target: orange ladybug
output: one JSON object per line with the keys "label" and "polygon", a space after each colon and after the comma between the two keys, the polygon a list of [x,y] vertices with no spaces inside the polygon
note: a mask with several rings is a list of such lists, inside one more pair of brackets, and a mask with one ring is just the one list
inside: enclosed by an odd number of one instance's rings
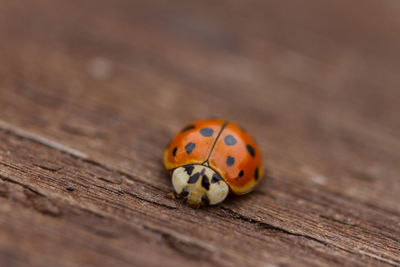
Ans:
{"label": "orange ladybug", "polygon": [[185,198],[189,206],[197,208],[201,205],[214,205],[223,201],[231,190],[234,194],[241,195],[249,192],[261,181],[263,174],[263,170],[261,154],[257,146],[249,134],[244,131],[234,123],[222,120],[200,120],[191,123],[182,129],[175,137],[169,146],[165,149],[163,157],[164,166],[171,173],[172,181],[176,196]]}

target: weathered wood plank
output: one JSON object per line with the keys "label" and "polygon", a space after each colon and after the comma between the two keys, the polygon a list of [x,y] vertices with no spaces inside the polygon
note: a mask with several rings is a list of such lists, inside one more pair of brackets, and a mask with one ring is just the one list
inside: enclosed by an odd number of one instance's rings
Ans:
{"label": "weathered wood plank", "polygon": [[[281,1],[224,3],[186,2],[81,1],[79,7],[70,1],[41,0],[33,2],[7,1],[0,5],[0,171],[1,178],[0,260],[10,265],[69,265],[86,264],[153,265],[161,260],[167,265],[195,264],[238,265],[288,264],[293,265],[400,265],[400,167],[400,108],[399,53],[400,38],[394,32],[400,25],[398,3],[387,0],[378,5],[373,1],[363,1],[363,12],[356,3],[322,3],[318,1],[296,1],[289,6]],[[219,207],[193,210],[165,197],[172,187],[161,163],[161,151],[177,129],[190,120],[215,116],[235,120],[247,128],[256,138],[265,157],[268,172],[265,180],[253,194],[238,198],[232,197]],[[371,24],[370,17],[380,18]],[[23,238],[29,241],[21,247]]]}
{"label": "weathered wood plank", "polygon": [[[175,260],[181,263],[202,261],[221,265],[242,264],[257,265],[269,259],[281,261],[289,251],[294,254],[292,259],[305,265],[350,262],[362,264],[381,262],[373,257],[359,257],[364,255],[394,251],[398,248],[398,240],[394,240],[399,230],[379,229],[394,222],[398,217],[362,207],[353,208],[351,203],[342,204],[347,210],[325,212],[328,203],[319,204],[312,199],[297,200],[278,185],[271,184],[271,193],[258,192],[244,199],[232,199],[221,207],[193,210],[180,203],[165,197],[168,191],[162,190],[90,162],[86,162],[58,151],[9,134],[1,133],[1,184],[3,216],[3,230],[20,233],[27,243],[45,243],[34,251],[16,246],[18,252],[8,256],[17,262],[26,260],[18,257],[19,253],[27,253],[26,258],[42,262],[55,263],[61,255],[66,263],[99,263],[103,261],[120,264],[133,262],[150,264],[165,257],[172,259],[167,265],[173,265]],[[10,239],[18,244],[18,237],[3,235],[3,247],[8,248]],[[364,217],[355,219],[349,208],[362,212]],[[70,253],[79,250],[82,254],[69,261]],[[350,247],[356,240],[359,250]],[[388,263],[392,261],[390,257],[381,256]],[[304,211],[316,215],[304,217]],[[33,229],[27,226],[33,221]],[[40,253],[47,253],[43,259]],[[353,236],[356,230],[359,236]],[[369,242],[374,239],[374,246]],[[20,222],[14,225],[15,219]],[[38,242],[38,236],[43,236]]]}

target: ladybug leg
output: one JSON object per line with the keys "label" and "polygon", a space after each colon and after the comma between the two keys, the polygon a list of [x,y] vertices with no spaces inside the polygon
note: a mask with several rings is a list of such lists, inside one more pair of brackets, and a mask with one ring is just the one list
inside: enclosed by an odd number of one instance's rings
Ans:
{"label": "ladybug leg", "polygon": [[172,199],[177,199],[179,197],[177,193],[175,192],[171,192],[167,194],[166,197]]}

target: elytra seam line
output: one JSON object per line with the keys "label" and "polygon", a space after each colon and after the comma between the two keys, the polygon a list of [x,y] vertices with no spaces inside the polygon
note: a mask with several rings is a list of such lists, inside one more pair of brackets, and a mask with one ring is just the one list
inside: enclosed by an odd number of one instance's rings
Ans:
{"label": "elytra seam line", "polygon": [[208,165],[208,161],[211,155],[218,140],[223,131],[229,123],[229,121],[225,121],[220,130],[216,138],[208,155],[206,160],[203,164],[207,163]]}

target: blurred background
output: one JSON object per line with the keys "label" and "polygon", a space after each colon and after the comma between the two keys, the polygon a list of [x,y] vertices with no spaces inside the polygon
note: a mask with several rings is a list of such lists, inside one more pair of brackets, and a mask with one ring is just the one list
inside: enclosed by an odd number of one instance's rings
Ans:
{"label": "blurred background", "polygon": [[[397,102],[392,100],[399,97],[397,73],[400,59],[399,46],[400,5],[395,1],[386,0],[379,3],[375,1],[350,2],[346,1],[246,1],[213,2],[209,1],[110,1],[39,1],[2,1],[0,6],[1,68],[2,88],[7,88],[7,84],[23,78],[26,84],[19,84],[19,96],[26,95],[36,87],[46,87],[45,99],[70,97],[92,95],[101,91],[114,91],[113,105],[128,100],[153,112],[155,104],[166,110],[157,117],[174,121],[181,109],[173,107],[193,104],[201,116],[232,114],[240,119],[262,109],[277,114],[280,110],[297,111],[307,108],[330,114],[334,108],[336,115],[356,116],[387,126],[388,130],[399,127]],[[140,101],[124,97],[129,93],[118,94],[119,91],[131,91]],[[3,101],[12,101],[15,96],[2,92]],[[243,102],[252,102],[249,112],[242,110]],[[230,100],[232,105],[221,105],[219,100]],[[2,103],[3,109],[8,106]]]}
{"label": "blurred background", "polygon": [[[184,105],[191,101],[205,115],[225,115],[227,105],[216,108],[220,99],[232,100],[237,109],[229,107],[236,117],[243,113],[240,102],[246,101],[253,102],[253,110],[267,109],[263,105],[279,105],[281,109],[292,109],[309,106],[306,99],[313,95],[312,104],[316,110],[329,112],[331,107],[350,115],[356,113],[379,124],[383,122],[392,127],[398,126],[397,103],[390,100],[399,95],[397,73],[400,56],[398,52],[400,37],[398,33],[400,22],[399,13],[400,5],[395,1],[365,1],[359,2],[337,1],[293,1],[289,3],[280,1],[233,1],[216,3],[209,1],[112,1],[41,1],[3,1],[0,6],[1,21],[1,71],[4,89],[5,82],[23,78],[33,87],[45,82],[54,96],[60,91],[67,96],[88,94],[92,91],[113,90],[133,91],[142,98],[140,102],[152,109],[151,103],[161,105],[169,111],[178,104]],[[97,86],[86,86],[90,79],[99,81]],[[175,113],[158,114],[174,120]],[[45,69],[50,67],[54,74],[50,75]],[[289,99],[294,96],[299,97],[296,102]],[[216,100],[210,99],[209,95],[215,95]],[[263,98],[256,97],[262,92]]]}

